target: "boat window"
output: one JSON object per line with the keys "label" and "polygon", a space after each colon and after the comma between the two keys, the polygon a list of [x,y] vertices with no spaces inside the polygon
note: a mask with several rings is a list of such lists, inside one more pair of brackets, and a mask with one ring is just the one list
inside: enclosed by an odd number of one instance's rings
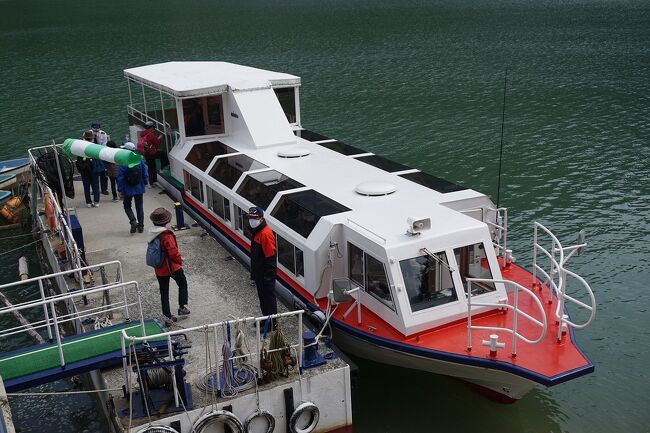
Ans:
{"label": "boat window", "polygon": [[357,158],[358,160],[388,172],[394,172],[406,170],[410,170],[410,167],[404,165],[378,155],[371,155]]}
{"label": "boat window", "polygon": [[188,162],[200,169],[201,171],[205,171],[215,156],[222,155],[235,152],[235,150],[224,144],[218,141],[195,144],[187,155],[186,160]]}
{"label": "boat window", "polygon": [[460,186],[441,178],[422,172],[416,172],[399,175],[402,177],[424,186],[430,189],[443,193],[465,190],[467,188]]}
{"label": "boat window", "polygon": [[278,88],[274,89],[274,91],[289,123],[296,123],[296,112],[295,87],[288,87],[286,88]]}
{"label": "boat window", "polygon": [[312,142],[324,140],[328,140],[329,138],[323,135],[304,129],[302,130],[298,130],[294,131],[295,135],[304,139]]}
{"label": "boat window", "polygon": [[184,188],[186,192],[188,192],[195,198],[202,202],[204,198],[203,193],[203,185],[201,181],[196,177],[192,175],[188,172],[184,170]]}
{"label": "boat window", "polygon": [[[493,277],[488,264],[483,243],[478,243],[471,245],[465,246],[454,249],[454,253],[465,292],[467,292],[466,278],[475,278],[492,279]],[[472,282],[471,287],[472,295],[477,295],[490,292],[496,290],[495,286],[493,282]]]}
{"label": "boat window", "polygon": [[234,187],[243,172],[265,168],[267,168],[265,165],[243,154],[241,155],[236,155],[219,159],[210,171],[209,175],[229,188]]}
{"label": "boat window", "polygon": [[243,210],[235,204],[234,208],[235,214],[235,226],[236,230],[242,232],[245,237],[250,240],[252,237],[251,229],[246,216],[248,212]]}
{"label": "boat window", "polygon": [[457,300],[457,294],[454,288],[451,272],[448,265],[447,255],[443,252],[439,252],[434,254],[437,259],[427,256],[416,257],[400,261],[400,266],[402,273],[412,311],[414,312],[449,303]]}
{"label": "boat window", "polygon": [[237,193],[248,200],[255,205],[266,209],[277,193],[277,192],[292,189],[303,187],[304,185],[290,178],[275,170],[260,172],[247,175],[239,188],[238,187]]}
{"label": "boat window", "polygon": [[270,214],[302,236],[307,238],[316,225],[319,219],[324,216],[349,211],[350,209],[313,190],[307,190],[284,195]]}
{"label": "boat window", "polygon": [[276,237],[277,254],[278,262],[291,273],[297,276],[303,276],[304,271],[303,256],[302,250],[296,247],[291,243],[278,235]]}
{"label": "boat window", "polygon": [[394,309],[394,303],[390,292],[390,288],[383,263],[366,253],[354,245],[348,242],[349,278],[354,281],[367,292],[392,309]]}
{"label": "boat window", "polygon": [[224,130],[223,114],[222,95],[185,99],[183,101],[183,118],[185,129],[185,135],[188,137],[200,136],[208,134],[222,134]]}
{"label": "boat window", "polygon": [[354,155],[359,154],[366,153],[364,150],[351,146],[339,141],[331,141],[333,142],[317,143],[321,146],[329,149],[336,152],[346,155]]}
{"label": "boat window", "polygon": [[230,205],[229,200],[218,193],[211,188],[207,187],[208,201],[208,206],[213,212],[226,221],[230,221]]}

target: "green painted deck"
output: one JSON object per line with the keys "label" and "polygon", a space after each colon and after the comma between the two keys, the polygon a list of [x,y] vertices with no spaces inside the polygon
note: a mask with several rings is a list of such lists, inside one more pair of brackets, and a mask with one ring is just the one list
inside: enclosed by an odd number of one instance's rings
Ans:
{"label": "green painted deck", "polygon": [[[142,336],[140,322],[124,323],[100,330],[65,338],[62,342],[65,364],[88,360],[117,351],[121,351],[121,330],[126,329],[129,336]],[[10,352],[0,356],[0,375],[5,382],[15,378],[33,374],[61,366],[60,361],[58,347],[55,342],[42,344],[21,352]],[[145,321],[145,335],[152,335],[164,332],[156,322]]]}

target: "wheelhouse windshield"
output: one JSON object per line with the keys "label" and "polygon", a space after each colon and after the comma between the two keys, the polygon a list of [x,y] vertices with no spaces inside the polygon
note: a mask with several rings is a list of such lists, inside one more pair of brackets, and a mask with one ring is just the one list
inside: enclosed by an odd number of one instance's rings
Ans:
{"label": "wheelhouse windshield", "polygon": [[403,260],[399,262],[412,311],[414,312],[453,302],[458,299],[454,285],[446,254],[443,252],[432,253],[436,258],[426,255]]}

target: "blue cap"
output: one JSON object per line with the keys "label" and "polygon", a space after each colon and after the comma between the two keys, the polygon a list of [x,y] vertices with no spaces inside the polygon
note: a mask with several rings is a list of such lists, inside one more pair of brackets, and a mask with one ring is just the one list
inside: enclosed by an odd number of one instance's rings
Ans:
{"label": "blue cap", "polygon": [[248,217],[251,218],[262,217],[264,216],[264,212],[262,208],[258,207],[250,207],[248,213]]}
{"label": "blue cap", "polygon": [[100,123],[97,121],[93,121],[91,124],[91,129],[100,129]]}

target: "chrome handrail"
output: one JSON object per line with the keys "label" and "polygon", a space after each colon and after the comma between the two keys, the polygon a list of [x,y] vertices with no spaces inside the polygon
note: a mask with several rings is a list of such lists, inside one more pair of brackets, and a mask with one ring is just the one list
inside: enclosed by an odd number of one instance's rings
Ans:
{"label": "chrome handrail", "polygon": [[[504,207],[498,208],[484,207],[461,210],[460,213],[468,214],[474,212],[480,212],[481,214],[480,221],[491,227],[493,236],[492,237],[493,246],[497,251],[502,260],[502,268],[505,268],[509,259],[508,256],[508,247],[507,243],[508,231],[508,209]],[[495,213],[494,222],[489,218],[489,212]]]}
{"label": "chrome handrail", "polygon": [[[472,329],[509,332],[512,336],[511,351],[512,356],[516,357],[516,347],[517,339],[520,339],[529,344],[537,344],[546,336],[547,322],[545,313],[541,303],[538,298],[533,292],[519,284],[510,280],[475,278],[467,278],[468,332],[467,349],[472,350],[472,337],[471,333]],[[471,286],[472,282],[497,283],[514,286],[513,295],[513,305],[497,303],[479,302],[472,304],[472,299]],[[480,326],[472,325],[472,307],[482,307],[492,307],[509,309],[513,311],[513,322],[512,329],[502,327]],[[517,332],[519,314],[543,329],[537,339],[532,340]],[[519,291],[523,291],[529,295],[535,302],[539,310],[542,320],[540,321],[518,308]]]}
{"label": "chrome handrail", "polygon": [[[547,279],[540,287],[550,284],[550,288],[556,295],[558,299],[555,315],[558,326],[557,340],[560,341],[568,326],[577,329],[584,329],[593,322],[596,312],[596,303],[593,291],[585,279],[577,274],[566,269],[566,263],[578,250],[587,246],[586,241],[565,248],[551,231],[536,221],[534,225],[533,248],[533,286],[538,285],[537,270]],[[589,317],[582,325],[569,320],[568,315],[564,314],[566,301],[585,309],[591,313]],[[585,289],[590,300],[589,305],[567,294],[567,276],[576,279]],[[545,232],[551,239],[551,252],[540,245],[538,231]],[[538,264],[538,250],[550,260],[551,268],[548,272]],[[557,282],[554,280],[557,275]]]}

